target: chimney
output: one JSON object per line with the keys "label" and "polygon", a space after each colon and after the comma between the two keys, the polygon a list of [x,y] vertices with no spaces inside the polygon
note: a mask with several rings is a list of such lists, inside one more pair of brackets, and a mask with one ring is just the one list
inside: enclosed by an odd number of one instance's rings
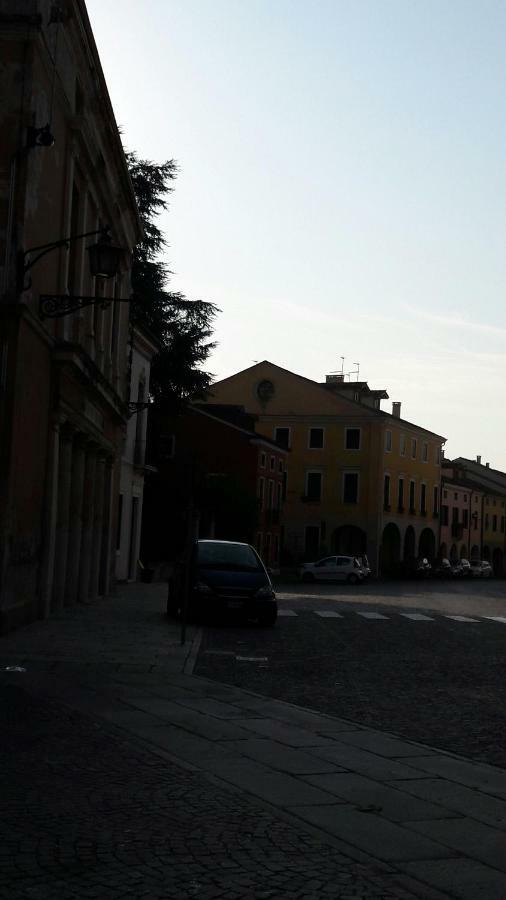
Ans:
{"label": "chimney", "polygon": [[400,418],[401,408],[401,402],[392,402],[392,415],[395,417]]}
{"label": "chimney", "polygon": [[490,463],[488,462],[484,465],[486,465],[486,468],[490,468]]}
{"label": "chimney", "polygon": [[477,455],[476,460],[477,464],[480,464],[481,466],[481,455]]}

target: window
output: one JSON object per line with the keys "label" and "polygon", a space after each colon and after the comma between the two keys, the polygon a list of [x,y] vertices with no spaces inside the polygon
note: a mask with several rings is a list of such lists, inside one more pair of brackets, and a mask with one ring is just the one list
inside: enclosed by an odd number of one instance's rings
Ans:
{"label": "window", "polygon": [[286,427],[276,427],[274,430],[274,438],[276,442],[285,448],[289,448],[290,444],[290,429]]}
{"label": "window", "polygon": [[261,468],[265,468],[266,464],[266,456],[265,452],[262,452],[260,456],[260,466]]}
{"label": "window", "polygon": [[416,460],[417,456],[417,439],[413,438],[412,437],[411,444],[411,458]]}
{"label": "window", "polygon": [[358,495],[359,477],[358,473],[346,472],[343,477],[343,501],[346,503],[351,503],[356,504],[358,501]]}
{"label": "window", "polygon": [[505,531],[505,516],[501,516],[501,532],[504,533]]}
{"label": "window", "polygon": [[452,523],[453,527],[458,525],[459,511],[458,507],[453,507],[452,510]]}
{"label": "window", "polygon": [[384,508],[386,511],[390,511],[390,475],[386,474],[384,476]]}
{"label": "window", "polygon": [[280,510],[282,505],[282,485],[279,481],[277,485],[276,502],[276,509]]}
{"label": "window", "polygon": [[428,443],[424,442],[423,444],[422,451],[422,461],[424,462],[428,462]]}
{"label": "window", "polygon": [[259,507],[262,511],[264,507],[264,479],[262,476],[258,481],[258,493]]}
{"label": "window", "polygon": [[463,509],[463,519],[462,523],[464,529],[467,529],[469,524],[469,513],[467,509]]}
{"label": "window", "polygon": [[464,502],[467,502],[467,494],[464,494]]}
{"label": "window", "polygon": [[454,500],[457,501],[458,499],[458,493],[456,492],[454,492]]}
{"label": "window", "polygon": [[489,528],[489,517],[488,512],[485,516],[485,530],[488,530]]}
{"label": "window", "polygon": [[492,518],[492,529],[495,533],[497,530],[497,515],[494,514]]}
{"label": "window", "polygon": [[415,482],[411,480],[409,488],[409,499],[410,513],[414,514],[416,512],[415,503]]}
{"label": "window", "polygon": [[433,491],[433,513],[434,515],[438,515],[439,509],[439,490],[438,486],[434,486]]}
{"label": "window", "polygon": [[447,495],[448,493],[446,489],[445,491],[444,489],[443,494],[444,499],[447,499]]}
{"label": "window", "polygon": [[283,472],[283,461],[281,460],[279,460],[278,465],[278,470],[279,474],[282,474]]}
{"label": "window", "polygon": [[390,430],[386,430],[385,433],[385,448],[386,452],[390,452],[392,449],[392,433]]}
{"label": "window", "polygon": [[449,521],[448,514],[448,506],[446,505],[442,505],[441,508],[441,525],[443,526],[447,526]]}
{"label": "window", "polygon": [[269,480],[268,487],[268,492],[267,509],[271,510],[273,509],[274,491],[274,482],[271,480]]}
{"label": "window", "polygon": [[438,445],[435,449],[435,460],[437,465],[439,465],[441,461],[441,447]]}
{"label": "window", "polygon": [[360,428],[345,428],[345,448],[348,450],[359,450],[361,441],[361,432]]}
{"label": "window", "polygon": [[322,449],[324,445],[324,428],[309,428],[309,448],[314,449]]}
{"label": "window", "polygon": [[405,435],[401,434],[400,437],[400,454],[401,456],[405,456],[406,448],[406,439]]}
{"label": "window", "polygon": [[270,470],[273,471],[275,470],[275,458],[276,457],[272,456],[270,458]]}
{"label": "window", "polygon": [[423,515],[425,515],[427,510],[426,509],[426,484],[422,483],[421,485],[420,500],[420,510]]}
{"label": "window", "polygon": [[402,512],[404,509],[404,478],[400,477],[398,483],[398,510]]}
{"label": "window", "polygon": [[318,501],[321,499],[322,487],[322,474],[319,472],[306,472],[306,499],[313,501]]}

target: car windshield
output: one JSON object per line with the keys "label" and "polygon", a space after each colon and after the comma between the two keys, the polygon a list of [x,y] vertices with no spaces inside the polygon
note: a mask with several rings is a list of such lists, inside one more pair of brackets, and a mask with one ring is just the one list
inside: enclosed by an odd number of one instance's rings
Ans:
{"label": "car windshield", "polygon": [[211,542],[198,543],[197,563],[199,567],[208,568],[216,568],[231,569],[245,571],[257,571],[261,569],[261,565],[259,560],[252,548],[248,545],[242,544]]}

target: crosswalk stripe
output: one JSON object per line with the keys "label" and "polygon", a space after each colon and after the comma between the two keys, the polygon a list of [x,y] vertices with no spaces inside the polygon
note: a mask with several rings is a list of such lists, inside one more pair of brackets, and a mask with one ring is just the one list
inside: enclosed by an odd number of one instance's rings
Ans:
{"label": "crosswalk stripe", "polygon": [[381,619],[383,620],[388,618],[388,617],[378,613],[374,612],[357,612],[357,616],[358,615],[364,618],[369,619],[377,620]]}
{"label": "crosswalk stripe", "polygon": [[443,617],[460,622],[464,622],[477,623],[480,621],[477,619],[459,615],[447,615]]}
{"label": "crosswalk stripe", "polygon": [[318,611],[315,610],[315,614],[321,617],[326,618],[340,618],[344,617],[340,613],[333,611],[326,610]]}
{"label": "crosswalk stripe", "polygon": [[401,613],[402,616],[411,620],[416,621],[434,621],[434,619],[425,615],[416,613]]}
{"label": "crosswalk stripe", "polygon": [[494,616],[486,616],[482,618],[506,624],[506,617]]}
{"label": "crosswalk stripe", "polygon": [[292,617],[296,617],[298,615],[295,611],[288,609],[278,609],[278,616]]}

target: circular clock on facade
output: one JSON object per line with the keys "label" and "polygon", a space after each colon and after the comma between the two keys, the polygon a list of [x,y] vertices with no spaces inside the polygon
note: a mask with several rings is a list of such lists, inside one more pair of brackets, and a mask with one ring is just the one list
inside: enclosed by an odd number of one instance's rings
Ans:
{"label": "circular clock on facade", "polygon": [[257,395],[261,402],[266,402],[272,398],[275,392],[273,383],[269,380],[261,380],[257,386]]}

